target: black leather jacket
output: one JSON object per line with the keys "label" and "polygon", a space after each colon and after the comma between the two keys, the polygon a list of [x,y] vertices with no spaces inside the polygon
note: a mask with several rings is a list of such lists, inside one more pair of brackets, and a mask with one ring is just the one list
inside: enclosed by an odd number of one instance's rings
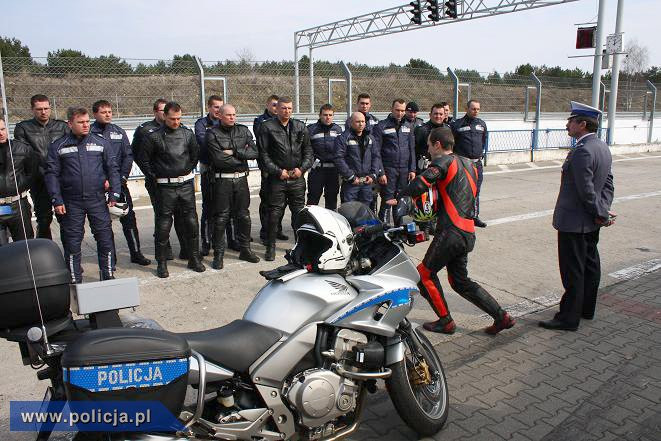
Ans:
{"label": "black leather jacket", "polygon": [[312,167],[314,159],[308,131],[303,121],[293,119],[289,120],[287,127],[283,126],[278,118],[274,118],[263,123],[259,130],[258,136],[259,154],[262,163],[269,175],[279,176],[283,170],[292,170],[297,167],[304,173]]}
{"label": "black leather jacket", "polygon": [[9,143],[0,144],[0,197],[16,196],[16,182],[18,185],[18,192],[22,193],[30,188],[33,175],[37,169],[39,161],[37,154],[29,145],[19,140],[14,140],[11,144],[14,166],[12,167],[9,149]]}
{"label": "black leather jacket", "polygon": [[[206,141],[209,157],[215,172],[225,173],[244,172],[248,170],[248,160],[253,160],[258,158],[258,151],[250,131],[247,126],[239,124],[227,127],[222,125],[207,129],[206,136]],[[231,154],[224,152],[231,150]]]}
{"label": "black leather jacket", "polygon": [[141,124],[134,130],[133,138],[131,143],[131,147],[133,155],[133,160],[140,168],[144,172],[143,168],[141,164],[141,152],[144,142],[144,140],[148,134],[158,130],[162,125],[154,119]]}
{"label": "black leather jacket", "polygon": [[451,154],[435,158],[427,169],[419,175],[401,192],[399,196],[416,196],[425,192],[430,188],[435,186],[438,191],[438,212],[437,231],[442,231],[448,228],[455,228],[465,235],[474,236],[474,207],[476,190],[477,172],[471,161],[458,155]]}
{"label": "black leather jacket", "polygon": [[164,125],[146,136],[140,153],[142,157],[140,161],[143,173],[150,178],[159,178],[176,177],[188,175],[197,165],[199,152],[199,148],[193,131],[182,125],[176,129],[172,129]]}
{"label": "black leather jacket", "polygon": [[42,168],[42,173],[45,165],[48,152],[48,148],[51,143],[69,133],[69,129],[66,122],[60,120],[50,119],[44,126],[34,118],[20,122],[15,126],[14,133],[14,139],[22,141],[28,144],[39,154],[40,164]]}
{"label": "black leather jacket", "polygon": [[441,123],[439,126],[431,121],[428,121],[423,124],[415,128],[414,133],[415,141],[415,145],[416,159],[424,156],[428,157],[428,151],[427,140],[431,131],[435,128],[442,127],[450,127],[445,123]]}

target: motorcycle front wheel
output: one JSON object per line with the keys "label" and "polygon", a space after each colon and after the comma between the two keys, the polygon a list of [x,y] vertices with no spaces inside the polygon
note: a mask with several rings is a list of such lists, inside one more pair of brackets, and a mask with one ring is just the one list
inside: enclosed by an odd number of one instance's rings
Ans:
{"label": "motorcycle front wheel", "polygon": [[406,348],[403,360],[390,366],[392,374],[386,381],[388,392],[398,413],[408,426],[422,436],[431,436],[441,430],[447,420],[449,405],[447,382],[440,359],[429,340],[421,332],[416,332],[416,336],[409,336],[403,340]]}

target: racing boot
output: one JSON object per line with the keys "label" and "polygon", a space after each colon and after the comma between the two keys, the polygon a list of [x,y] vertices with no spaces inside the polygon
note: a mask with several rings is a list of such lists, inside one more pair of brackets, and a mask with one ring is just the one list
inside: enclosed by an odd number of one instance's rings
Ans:
{"label": "racing boot", "polygon": [[131,262],[139,265],[144,266],[150,265],[151,260],[147,259],[142,253],[141,254],[139,237],[137,228],[132,228],[124,230],[125,236],[129,250],[130,254],[130,258]]}
{"label": "racing boot", "polygon": [[156,273],[159,278],[168,278],[169,274],[167,266],[167,261],[165,260],[159,260],[158,263]]}
{"label": "racing boot", "polygon": [[281,240],[285,241],[289,240],[289,236],[284,234],[281,229],[277,234],[277,236],[276,236],[278,240]]}
{"label": "racing boot", "polygon": [[275,257],[275,245],[274,243],[270,243],[266,245],[265,258],[266,261],[274,261]]}
{"label": "racing boot", "polygon": [[456,325],[454,321],[450,315],[446,315],[448,316],[443,317],[438,320],[431,322],[427,322],[423,324],[423,328],[429,332],[449,334],[454,334],[456,330]]}
{"label": "racing boot", "polygon": [[190,252],[190,256],[187,267],[197,272],[203,272],[207,269],[203,264],[200,257],[197,238],[195,238],[190,244],[191,246],[189,252]]}
{"label": "racing boot", "polygon": [[224,255],[224,250],[214,250],[214,255],[212,263],[212,268],[218,270],[223,269],[224,265],[223,259]]}
{"label": "racing boot", "polygon": [[203,239],[202,241],[201,250],[200,252],[201,256],[208,256],[210,253],[211,245],[208,241]]}
{"label": "racing boot", "polygon": [[484,329],[485,333],[492,335],[497,335],[501,330],[512,328],[515,324],[514,320],[506,311],[502,316],[502,318],[494,321],[494,324]]}
{"label": "racing boot", "polygon": [[488,227],[487,226],[487,224],[478,217],[474,217],[476,218],[473,218],[475,227],[484,228]]}
{"label": "racing boot", "polygon": [[252,263],[257,263],[261,260],[260,259],[250,248],[251,247],[246,247],[240,250],[239,259],[245,261]]}

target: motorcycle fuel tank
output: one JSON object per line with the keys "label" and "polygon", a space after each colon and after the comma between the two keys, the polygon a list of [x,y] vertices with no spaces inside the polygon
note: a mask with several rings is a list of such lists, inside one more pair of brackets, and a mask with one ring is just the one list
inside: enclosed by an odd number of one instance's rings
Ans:
{"label": "motorcycle fuel tank", "polygon": [[271,281],[261,289],[244,314],[244,319],[291,334],[306,324],[316,321],[323,321],[356,298],[358,292],[345,281],[343,277],[335,274],[322,275],[310,273],[306,273],[284,282],[277,280]]}

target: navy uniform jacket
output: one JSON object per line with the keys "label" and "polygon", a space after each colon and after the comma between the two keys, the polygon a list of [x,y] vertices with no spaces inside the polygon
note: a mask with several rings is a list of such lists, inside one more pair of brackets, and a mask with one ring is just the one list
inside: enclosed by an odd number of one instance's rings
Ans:
{"label": "navy uniform jacket", "polygon": [[133,160],[132,148],[125,131],[117,125],[110,123],[103,126],[96,121],[90,126],[90,131],[103,137],[110,142],[112,149],[111,153],[115,158],[122,182],[127,181],[132,168]]}
{"label": "navy uniform jacket", "polygon": [[450,126],[452,130],[455,140],[454,153],[472,159],[479,159],[483,157],[487,142],[487,126],[485,122],[479,118],[469,118],[467,114],[465,116],[452,122]]}
{"label": "navy uniform jacket", "polygon": [[[363,114],[365,115],[366,123],[365,129],[369,134],[376,124],[378,124],[379,120],[372,114],[368,112],[369,113]],[[351,116],[350,114],[345,123],[345,130],[350,130],[351,128]]]}
{"label": "navy uniform jacket", "polygon": [[115,200],[119,195],[121,185],[116,161],[112,154],[113,149],[109,141],[97,134],[91,133],[81,139],[79,139],[71,133],[55,141],[49,146],[45,177],[46,184],[53,206],[63,205],[65,200],[103,197],[105,191],[104,184],[106,180],[110,183],[109,200]]}
{"label": "navy uniform jacket", "polygon": [[381,169],[379,153],[375,146],[373,136],[364,131],[365,140],[362,150],[358,137],[351,128],[335,139],[335,163],[339,173],[343,180],[352,182],[355,177],[361,177],[370,176],[375,180],[379,174]]}
{"label": "navy uniform jacket", "polygon": [[564,232],[585,233],[596,231],[600,227],[595,222],[595,218],[608,219],[608,213],[614,197],[614,184],[611,170],[612,158],[608,146],[594,134],[589,134],[578,142],[575,147],[569,152],[562,168],[561,184],[553,216],[553,225],[556,230]]}
{"label": "navy uniform jacket", "polygon": [[416,172],[416,161],[413,131],[403,120],[399,123],[391,115],[377,124],[370,133],[374,138],[375,144],[380,156],[383,167],[406,169],[410,172]]}
{"label": "navy uniform jacket", "polygon": [[307,127],[313,152],[315,159],[319,159],[322,163],[333,162],[335,158],[335,142],[337,137],[342,134],[342,129],[338,124],[325,125],[319,122],[308,125]]}
{"label": "navy uniform jacket", "polygon": [[206,165],[210,165],[210,160],[206,142],[206,131],[214,127],[218,127],[221,121],[212,119],[208,114],[207,116],[200,118],[195,122],[194,129],[196,138],[199,148],[199,161]]}

